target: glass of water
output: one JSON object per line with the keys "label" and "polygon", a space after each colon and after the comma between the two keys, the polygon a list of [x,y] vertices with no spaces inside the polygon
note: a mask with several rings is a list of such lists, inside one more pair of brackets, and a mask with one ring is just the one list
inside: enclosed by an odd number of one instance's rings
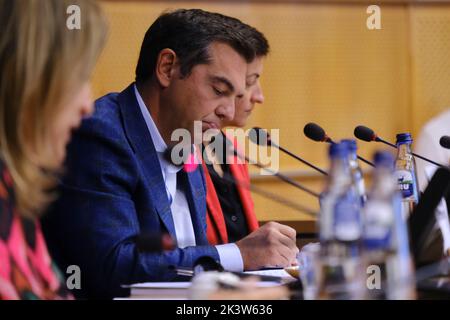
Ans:
{"label": "glass of water", "polygon": [[298,260],[300,277],[303,287],[303,294],[305,300],[313,300],[317,298],[319,281],[320,265],[319,261],[320,247],[320,243],[309,243],[302,248],[298,256]]}

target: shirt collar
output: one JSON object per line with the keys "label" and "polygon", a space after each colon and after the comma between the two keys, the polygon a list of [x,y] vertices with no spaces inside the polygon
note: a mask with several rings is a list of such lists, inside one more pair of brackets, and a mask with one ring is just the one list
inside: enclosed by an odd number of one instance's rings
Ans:
{"label": "shirt collar", "polygon": [[160,161],[161,169],[162,167],[163,173],[167,171],[172,173],[176,173],[181,170],[182,167],[176,166],[172,164],[166,160],[164,154],[167,149],[167,145],[163,139],[156,125],[153,120],[149,111],[138,90],[137,89],[136,85],[134,85],[134,90],[138,104],[147,126],[149,131]]}
{"label": "shirt collar", "polygon": [[136,85],[134,85],[134,89],[137,100],[138,103],[143,116],[151,135],[155,148],[158,153],[162,153],[167,149],[167,145],[163,139],[151,116],[151,115],[140,94],[138,90],[137,89]]}

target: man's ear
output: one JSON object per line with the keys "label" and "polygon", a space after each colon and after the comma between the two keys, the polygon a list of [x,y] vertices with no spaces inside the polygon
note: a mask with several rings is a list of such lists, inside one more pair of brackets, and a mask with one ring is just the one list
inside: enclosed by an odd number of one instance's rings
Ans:
{"label": "man's ear", "polygon": [[159,52],[156,65],[156,77],[159,84],[163,87],[168,87],[173,78],[176,73],[178,66],[177,60],[178,61],[176,53],[172,49],[166,48]]}

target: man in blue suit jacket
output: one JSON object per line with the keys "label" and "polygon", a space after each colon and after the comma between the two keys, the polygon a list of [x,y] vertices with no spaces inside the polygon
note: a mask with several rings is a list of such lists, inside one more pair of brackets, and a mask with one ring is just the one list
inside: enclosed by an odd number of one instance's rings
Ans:
{"label": "man in blue suit jacket", "polygon": [[[170,138],[173,131],[182,128],[193,134],[195,121],[202,121],[202,130],[222,127],[222,122],[233,119],[235,100],[244,95],[246,66],[255,56],[251,40],[244,36],[243,30],[255,30],[235,19],[199,10],[178,10],[160,16],[146,33],[136,71],[136,82],[120,93],[109,94],[97,100],[95,114],[84,121],[69,145],[66,163],[66,174],[61,185],[59,198],[51,208],[43,224],[50,250],[56,261],[64,268],[70,265],[78,265],[81,270],[81,289],[73,292],[80,298],[109,298],[128,294],[120,285],[148,281],[171,281],[178,277],[172,267],[191,267],[199,257],[208,256],[220,262],[229,270],[255,269],[265,266],[284,266],[292,263],[298,250],[295,246],[295,230],[273,223],[236,243],[218,246],[209,246],[206,237],[206,203],[204,178],[200,168],[188,174],[165,160],[165,150],[176,143]],[[178,248],[160,253],[141,252],[137,244],[138,236],[167,233],[177,240]]]}

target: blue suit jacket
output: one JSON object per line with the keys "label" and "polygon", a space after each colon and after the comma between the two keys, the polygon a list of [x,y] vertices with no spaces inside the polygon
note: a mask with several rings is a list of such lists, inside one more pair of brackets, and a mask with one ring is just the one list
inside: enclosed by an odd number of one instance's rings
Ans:
{"label": "blue suit jacket", "polygon": [[139,234],[167,232],[176,240],[174,224],[157,154],[134,93],[133,84],[121,93],[109,94],[97,100],[93,116],[85,120],[74,135],[68,149],[65,168],[66,172],[59,190],[59,198],[50,209],[42,223],[51,254],[64,271],[68,265],[78,265],[81,270],[81,290],[74,290],[76,297],[107,298],[128,294],[119,285],[147,281],[168,281],[176,279],[176,272],[169,270],[169,266],[191,267],[198,258],[205,255],[220,260],[215,247],[208,245],[206,237],[206,213],[205,184],[201,166],[194,172],[187,174],[186,182],[187,198],[190,208],[197,246],[160,253],[142,253],[137,250],[136,241]]}

